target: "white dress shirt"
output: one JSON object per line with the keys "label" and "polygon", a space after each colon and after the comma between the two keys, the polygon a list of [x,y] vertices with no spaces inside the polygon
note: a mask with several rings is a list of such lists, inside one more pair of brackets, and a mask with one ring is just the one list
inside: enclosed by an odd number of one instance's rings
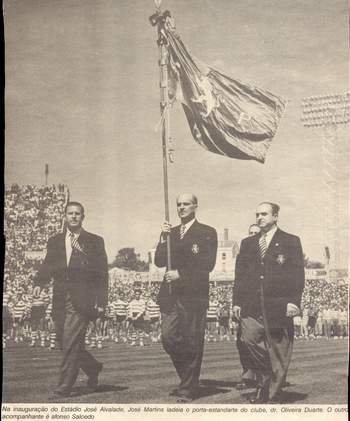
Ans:
{"label": "white dress shirt", "polygon": [[194,217],[193,219],[185,224],[181,224],[180,229],[180,231],[182,226],[186,227],[185,228],[184,233],[185,236],[186,233],[193,224],[194,223],[196,219]]}
{"label": "white dress shirt", "polygon": [[75,232],[77,233],[73,233],[67,229],[66,233],[65,242],[66,253],[67,265],[68,267],[72,252],[71,238],[71,234],[73,234],[76,239],[78,239],[80,235],[81,231]]}
{"label": "white dress shirt", "polygon": [[277,227],[275,224],[266,234],[265,232],[265,236],[266,244],[267,248],[268,248],[276,231],[277,231]]}

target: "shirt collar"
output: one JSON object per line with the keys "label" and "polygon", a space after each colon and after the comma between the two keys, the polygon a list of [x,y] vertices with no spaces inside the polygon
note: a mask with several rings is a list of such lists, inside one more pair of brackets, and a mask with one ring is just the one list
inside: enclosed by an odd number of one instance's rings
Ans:
{"label": "shirt collar", "polygon": [[188,230],[193,224],[196,220],[196,218],[193,218],[193,219],[185,224],[180,224],[183,226],[185,226],[185,232],[189,231]]}
{"label": "shirt collar", "polygon": [[272,227],[268,232],[264,234],[267,241],[271,241],[271,240],[273,236],[277,230],[277,225],[276,225]]}
{"label": "shirt collar", "polygon": [[79,231],[72,233],[74,232],[72,232],[67,228],[66,234],[66,238],[70,238],[70,235],[73,234],[76,239],[78,239],[82,231],[82,229],[77,230]]}

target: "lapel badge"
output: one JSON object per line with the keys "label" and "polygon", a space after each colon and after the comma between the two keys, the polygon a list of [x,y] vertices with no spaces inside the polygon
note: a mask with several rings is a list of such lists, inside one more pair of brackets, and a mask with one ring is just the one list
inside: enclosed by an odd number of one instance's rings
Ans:
{"label": "lapel badge", "polygon": [[286,259],[284,255],[282,254],[280,254],[278,255],[276,260],[279,265],[283,265],[285,263]]}
{"label": "lapel badge", "polygon": [[198,244],[193,244],[192,247],[192,253],[194,254],[198,254],[199,252],[199,248]]}
{"label": "lapel badge", "polygon": [[275,243],[275,246],[279,246],[279,243]]}

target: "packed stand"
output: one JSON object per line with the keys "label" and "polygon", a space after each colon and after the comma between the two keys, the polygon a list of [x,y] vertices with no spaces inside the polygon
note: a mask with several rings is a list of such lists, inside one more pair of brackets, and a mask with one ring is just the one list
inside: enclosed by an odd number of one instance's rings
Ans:
{"label": "packed stand", "polygon": [[[15,343],[26,341],[32,342],[32,331],[36,332],[35,336],[41,343],[45,342],[43,333],[39,335],[39,328],[33,320],[37,315],[36,308],[36,299],[33,287],[34,281],[45,251],[48,238],[61,230],[62,226],[65,205],[68,199],[68,190],[63,184],[46,186],[25,185],[21,186],[14,184],[5,190],[4,222],[5,248],[3,298],[3,345],[5,349],[9,336]],[[46,291],[47,297],[41,307],[46,311],[50,301],[50,291]],[[40,332],[44,332],[44,323],[40,323]],[[31,325],[36,326],[33,331]]]}
{"label": "packed stand", "polygon": [[324,279],[310,280],[306,280],[305,288],[302,299],[301,312],[300,316],[294,317],[295,338],[308,340],[324,337],[328,340],[331,339],[340,339],[348,337],[348,279],[338,279],[328,282]]}

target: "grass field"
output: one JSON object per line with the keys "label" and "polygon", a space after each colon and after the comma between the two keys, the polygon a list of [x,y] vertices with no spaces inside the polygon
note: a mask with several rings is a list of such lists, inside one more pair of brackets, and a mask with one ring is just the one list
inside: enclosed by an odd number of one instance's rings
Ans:
{"label": "grass field", "polygon": [[[83,373],[79,378],[73,391],[75,396],[54,402],[85,403],[175,403],[175,399],[167,395],[178,382],[172,363],[159,344],[142,348],[109,342],[105,344],[105,349],[92,352],[105,365],[100,377],[99,391],[89,394],[85,393],[85,380]],[[295,341],[294,352],[287,380],[289,384],[283,391],[283,404],[347,404],[347,370],[348,358],[347,339],[331,340],[320,339],[312,341]],[[22,402],[43,403],[47,402],[50,391],[55,387],[60,359],[60,352],[44,350],[39,348],[34,349],[23,345],[17,345],[6,350],[3,354],[3,403]],[[234,342],[206,344],[202,367],[200,397],[192,403],[207,404],[243,404],[247,402],[247,392],[238,392],[234,386],[240,378],[241,370],[237,351]]]}

